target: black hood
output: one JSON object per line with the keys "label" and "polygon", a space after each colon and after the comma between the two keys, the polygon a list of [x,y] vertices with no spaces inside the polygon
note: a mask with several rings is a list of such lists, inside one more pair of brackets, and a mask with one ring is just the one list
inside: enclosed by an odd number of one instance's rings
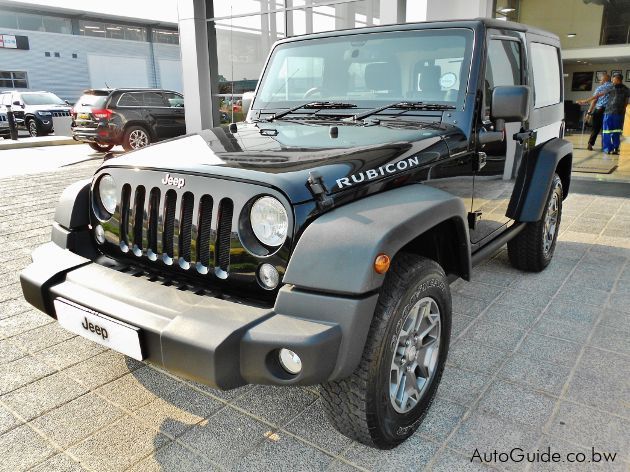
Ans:
{"label": "black hood", "polygon": [[351,187],[356,188],[400,174],[413,167],[425,166],[439,159],[444,150],[443,136],[462,133],[458,128],[440,123],[390,120],[370,125],[350,122],[279,121],[275,122],[239,123],[237,132],[233,134],[225,128],[219,127],[174,139],[107,160],[103,167],[127,167],[168,171],[176,177],[178,173],[189,174],[204,174],[267,184],[283,192],[294,204],[314,198],[306,183],[311,170],[321,175],[329,195]]}

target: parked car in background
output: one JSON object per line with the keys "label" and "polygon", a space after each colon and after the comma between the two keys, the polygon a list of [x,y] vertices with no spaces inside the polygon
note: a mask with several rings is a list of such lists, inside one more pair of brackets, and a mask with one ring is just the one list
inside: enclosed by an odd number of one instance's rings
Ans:
{"label": "parked car in background", "polygon": [[0,111],[6,113],[7,106],[11,106],[18,127],[26,129],[31,136],[43,136],[53,132],[53,117],[69,116],[71,107],[67,101],[63,100],[53,93],[45,91],[26,92],[10,91],[0,92]]}
{"label": "parked car in background", "polygon": [[158,89],[119,89],[87,89],[72,109],[72,133],[75,140],[88,143],[96,151],[109,151],[116,145],[121,145],[127,151],[143,147],[157,141],[182,135],[186,132],[185,124],[184,99],[182,95],[174,91]]}
{"label": "parked car in background", "polygon": [[0,137],[5,138],[5,139],[10,137],[10,132],[8,120],[6,113],[7,112],[0,111]]}

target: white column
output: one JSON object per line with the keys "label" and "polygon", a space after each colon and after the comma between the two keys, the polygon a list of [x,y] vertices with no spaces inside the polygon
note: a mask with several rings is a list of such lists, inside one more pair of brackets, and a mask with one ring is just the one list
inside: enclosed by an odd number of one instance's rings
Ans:
{"label": "white column", "polygon": [[213,114],[211,76],[206,17],[206,4],[204,0],[178,0],[179,37],[183,79],[183,91],[185,98],[185,107],[186,129],[188,133],[201,131],[213,126]]}
{"label": "white column", "polygon": [[[405,22],[406,4],[407,0],[380,0],[379,9],[380,25],[403,23]],[[408,0],[412,2],[416,0]]]}
{"label": "white column", "polygon": [[492,18],[493,14],[493,0],[427,0],[427,21],[459,19],[470,19],[480,17]]}

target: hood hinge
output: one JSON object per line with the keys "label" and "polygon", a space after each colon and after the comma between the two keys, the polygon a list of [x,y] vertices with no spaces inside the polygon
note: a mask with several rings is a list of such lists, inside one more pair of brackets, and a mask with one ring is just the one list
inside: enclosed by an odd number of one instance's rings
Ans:
{"label": "hood hinge", "polygon": [[307,185],[310,191],[317,201],[317,204],[320,210],[325,210],[329,209],[333,207],[334,203],[333,199],[329,196],[327,196],[327,190],[323,182],[323,178],[319,173],[315,171],[311,171],[307,180]]}

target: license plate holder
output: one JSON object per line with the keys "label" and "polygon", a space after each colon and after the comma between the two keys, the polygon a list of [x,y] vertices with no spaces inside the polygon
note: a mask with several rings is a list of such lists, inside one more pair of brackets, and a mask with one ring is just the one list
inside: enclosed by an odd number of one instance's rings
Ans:
{"label": "license plate holder", "polygon": [[84,337],[104,346],[138,360],[144,360],[144,356],[141,344],[139,328],[94,311],[88,308],[62,298],[55,298],[54,305],[59,324],[67,330]]}

